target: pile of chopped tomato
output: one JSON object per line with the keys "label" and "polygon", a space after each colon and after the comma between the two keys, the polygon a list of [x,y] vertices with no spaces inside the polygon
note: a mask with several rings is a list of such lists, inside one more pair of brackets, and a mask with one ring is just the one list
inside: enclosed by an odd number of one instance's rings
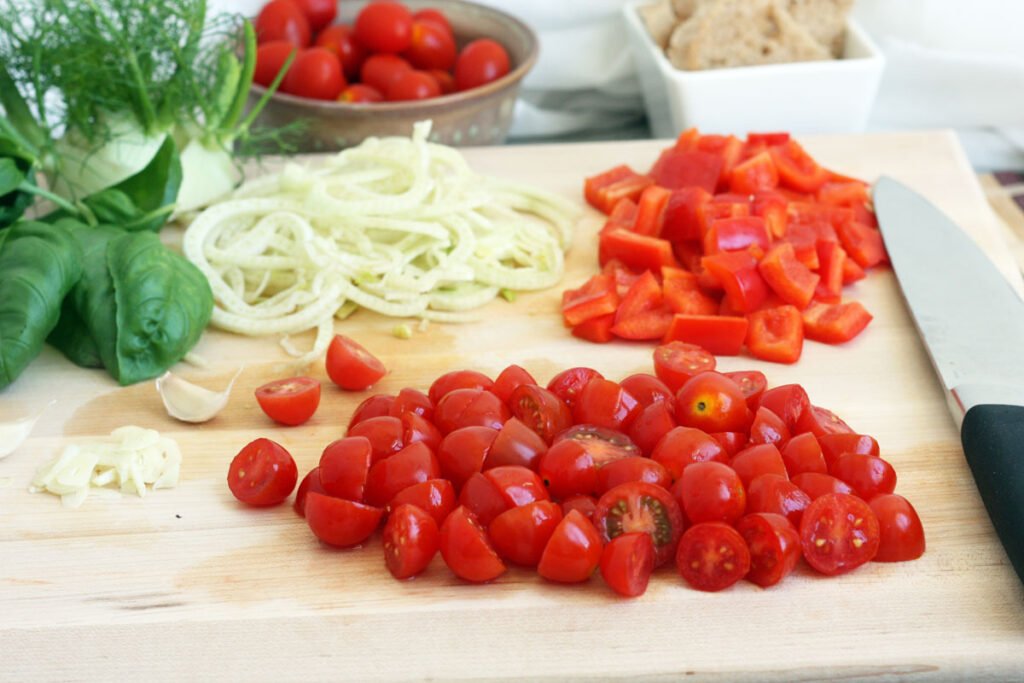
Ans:
{"label": "pile of chopped tomato", "polygon": [[733,136],[701,135],[694,128],[681,134],[674,146],[665,150],[645,175],[622,165],[585,180],[586,201],[609,216],[599,236],[599,260],[603,270],[578,288],[563,292],[563,320],[575,336],[599,343],[614,339],[678,341],[698,344],[719,355],[736,355],[745,347],[756,358],[788,364],[798,360],[805,338],[832,344],[845,343],[860,333],[873,317],[858,301],[842,301],[843,286],[865,277],[865,270],[887,259],[865,183],[824,169],[788,133],[749,134],[745,142]]}
{"label": "pile of chopped tomato", "polygon": [[[909,501],[894,493],[897,477],[872,436],[856,433],[832,412],[812,404],[803,388],[794,384],[769,389],[761,371],[717,373],[713,355],[697,347],[673,341],[654,350],[654,374],[638,373],[615,382],[584,366],[564,370],[542,385],[524,368],[512,364],[494,379],[469,369],[440,375],[426,391],[409,388],[364,399],[352,416],[345,436],[327,445],[318,463],[300,483],[293,505],[320,541],[340,548],[362,544],[380,528],[385,564],[397,579],[422,573],[438,553],[453,573],[471,583],[497,579],[510,564],[533,568],[549,582],[583,583],[597,570],[610,588],[626,596],[642,595],[655,568],[673,562],[689,586],[706,591],[722,590],[743,578],[764,588],[782,581],[802,560],[824,575],[840,575],[871,561],[903,561],[918,558],[926,547],[921,523]],[[268,490],[254,505],[283,501],[296,482],[294,463],[281,446],[262,438],[239,453],[228,479],[233,491]]]}

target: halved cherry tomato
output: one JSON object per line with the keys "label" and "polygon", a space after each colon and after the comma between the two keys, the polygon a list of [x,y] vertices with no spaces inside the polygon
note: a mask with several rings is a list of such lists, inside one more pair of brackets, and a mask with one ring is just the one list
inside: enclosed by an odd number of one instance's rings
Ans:
{"label": "halved cherry tomato", "polygon": [[389,514],[402,505],[409,504],[421,509],[432,517],[439,526],[451,511],[456,507],[457,501],[454,488],[451,482],[446,479],[431,479],[405,488],[393,496],[386,509]]}
{"label": "halved cherry tomato", "polygon": [[434,423],[442,434],[447,434],[458,428],[475,425],[492,427],[498,430],[511,416],[508,407],[492,392],[482,389],[456,389],[442,396],[435,406]]}
{"label": "halved cherry tomato", "polygon": [[348,429],[347,436],[363,436],[369,440],[372,448],[372,462],[375,463],[402,449],[406,444],[404,438],[404,426],[400,419],[386,415],[364,419]]}
{"label": "halved cherry tomato", "polygon": [[669,431],[656,445],[651,454],[653,460],[665,466],[674,480],[678,480],[689,465],[699,462],[714,461],[725,463],[728,459],[727,453],[719,442],[700,429],[679,426]]}
{"label": "halved cherry tomato", "polygon": [[548,448],[544,440],[519,419],[512,417],[501,428],[486,454],[483,469],[507,465],[517,465],[536,470],[541,456]]}
{"label": "halved cherry tomato", "polygon": [[807,431],[812,432],[817,438],[825,434],[853,433],[853,429],[844,421],[828,409],[811,405],[801,414],[795,428],[796,432]]}
{"label": "halved cherry tomato", "polygon": [[595,466],[600,467],[619,459],[641,455],[641,451],[633,441],[624,433],[616,430],[587,423],[581,423],[573,426],[563,432],[555,439],[555,443],[568,440],[578,442],[592,458]]}
{"label": "halved cherry tomato", "polygon": [[847,453],[839,457],[830,465],[829,472],[852,488],[855,494],[867,501],[871,500],[878,495],[892,493],[895,487],[897,478],[895,470],[888,462],[877,456],[858,453]]}
{"label": "halved cherry tomato", "polygon": [[348,425],[349,429],[356,424],[366,419],[373,417],[385,416],[390,415],[390,409],[394,402],[396,397],[389,394],[375,394],[361,402],[354,411]]}
{"label": "halved cherry tomato", "polygon": [[428,391],[428,398],[435,406],[448,393],[457,389],[479,389],[491,391],[494,387],[494,381],[485,374],[471,370],[458,370],[445,373],[434,380]]}
{"label": "halved cherry tomato", "polygon": [[377,527],[383,513],[382,509],[343,499],[317,493],[310,491],[307,496],[305,504],[305,515],[310,528],[318,539],[330,545],[338,547],[349,547],[359,544],[368,538]]}
{"label": "halved cherry tomato", "polygon": [[740,478],[732,468],[720,462],[707,461],[690,465],[682,472],[680,490],[683,509],[690,522],[722,521],[732,523],[743,515],[746,509],[746,493]]}
{"label": "halved cherry tomato", "polygon": [[896,562],[917,559],[925,552],[925,539],[922,524],[912,505],[904,497],[894,494],[883,494],[872,498],[869,504],[878,519],[880,534],[880,542],[878,551],[872,560],[880,562]]}
{"label": "halved cherry tomato", "polygon": [[677,568],[685,580],[695,589],[711,592],[719,591],[733,585],[749,572],[751,560],[750,552],[744,538],[731,525],[721,522],[703,522],[690,527],[681,537],[676,555]]}
{"label": "halved cherry tomato", "polygon": [[671,477],[665,467],[653,460],[643,457],[633,457],[616,460],[607,464],[597,470],[597,495],[602,495],[616,486],[636,481],[649,483],[667,490],[671,484]]}
{"label": "halved cherry tomato", "polygon": [[654,366],[657,377],[663,381],[670,390],[677,392],[685,383],[690,378],[704,371],[714,370],[716,363],[714,356],[701,347],[683,342],[674,341],[656,347],[654,353]]}
{"label": "halved cherry tomato", "polygon": [[294,510],[303,518],[305,515],[304,507],[306,497],[310,492],[325,493],[320,481],[319,468],[317,467],[309,471],[299,484],[293,505]]}
{"label": "halved cherry tomato", "polygon": [[266,438],[258,438],[243,447],[233,459],[230,465],[227,479],[230,490],[238,500],[252,506],[270,506],[279,504],[287,498],[295,487],[298,477],[297,465],[288,451],[278,444]]}
{"label": "halved cherry tomato", "polygon": [[396,579],[405,579],[420,573],[427,567],[437,552],[439,545],[439,531],[437,523],[433,517],[426,512],[411,504],[401,504],[390,513],[382,531],[382,546],[387,568]]}
{"label": "halved cherry tomato", "polygon": [[790,480],[814,500],[827,494],[837,493],[853,494],[853,489],[846,483],[833,476],[816,472],[805,472],[794,477]]}
{"label": "halved cherry tomato", "polygon": [[844,433],[826,433],[816,437],[823,453],[824,459],[830,469],[838,457],[844,454],[853,453],[878,456],[881,451],[877,440],[869,435],[842,432]]}
{"label": "halved cherry tomato", "polygon": [[676,419],[681,426],[698,428],[706,432],[746,431],[751,423],[752,417],[742,390],[731,379],[716,371],[706,371],[693,376],[680,388],[676,395]]}
{"label": "halved cherry tomato", "polygon": [[326,371],[331,380],[345,390],[363,390],[373,385],[387,373],[386,366],[357,342],[343,335],[335,335],[328,348],[326,358]]}
{"label": "halved cherry tomato", "polygon": [[744,539],[750,552],[750,568],[745,578],[761,587],[768,587],[778,583],[793,570],[801,556],[801,543],[798,531],[787,518],[777,514],[767,513],[753,513],[745,516],[736,523],[736,529]]}
{"label": "halved cherry tomato", "polygon": [[677,502],[666,489],[647,482],[635,481],[617,486],[604,493],[599,499],[593,515],[594,525],[605,542],[625,533],[634,532],[645,532],[651,536],[655,547],[655,566],[660,566],[672,558],[684,524],[684,518]]}
{"label": "halved cherry tomato", "polygon": [[720,444],[730,459],[740,452],[746,446],[748,442],[747,434],[743,432],[731,432],[713,432],[708,435]]}
{"label": "halved cherry tomato", "polygon": [[564,516],[559,505],[548,500],[541,500],[512,508],[498,515],[488,526],[488,532],[495,548],[502,557],[515,564],[526,566],[536,566],[539,562],[546,545]]}
{"label": "halved cherry tomato", "polygon": [[355,83],[347,86],[338,97],[338,102],[353,103],[369,103],[382,102],[384,98],[383,94],[374,87],[360,83]]}
{"label": "halved cherry tomato", "polygon": [[400,491],[415,484],[441,477],[441,471],[437,460],[430,448],[420,441],[406,446],[394,454],[373,464],[368,471],[365,490],[366,503],[374,506],[383,507]]}
{"label": "halved cherry tomato", "polygon": [[609,380],[595,378],[588,383],[580,393],[572,411],[572,418],[577,423],[588,424],[620,431],[628,427],[640,410],[638,401],[617,383]]}
{"label": "halved cherry tomato", "polygon": [[628,597],[635,597],[643,594],[646,590],[650,576],[654,568],[655,554],[653,541],[648,534],[641,532],[630,532],[618,536],[605,545],[601,553],[600,568],[602,577],[613,590]]}
{"label": "halved cherry tomato", "polygon": [[746,398],[749,408],[755,412],[760,404],[760,399],[767,386],[767,379],[763,372],[755,371],[736,371],[723,373],[738,385]]}
{"label": "halved cherry tomato", "polygon": [[773,474],[783,477],[787,477],[787,472],[780,451],[772,444],[755,444],[743,449],[733,457],[729,464],[736,472],[745,488],[756,478],[764,474]]}
{"label": "halved cherry tomato", "polygon": [[647,373],[637,373],[624,378],[619,384],[636,399],[642,406],[648,406],[658,401],[665,401],[671,406],[674,401],[674,393],[659,378]]}
{"label": "halved cherry tomato", "polygon": [[[352,27],[345,24],[337,24],[326,28],[318,34],[314,44],[318,47],[323,47],[335,53],[340,61],[344,75],[347,79],[352,80],[359,77],[362,64],[366,57],[366,52],[362,45],[355,40]],[[351,101],[374,101],[372,100],[347,100]],[[370,87],[362,84],[361,88]],[[357,87],[353,84],[350,88]]]}
{"label": "halved cherry tomato", "polygon": [[747,513],[772,513],[784,516],[796,527],[798,527],[804,511],[811,501],[811,497],[794,483],[779,475],[767,473],[753,479],[747,489]]}
{"label": "halved cherry tomato", "polygon": [[284,40],[303,48],[309,44],[311,36],[309,21],[298,5],[291,0],[273,0],[263,6],[254,22],[254,26],[258,41],[261,44],[273,41]]}
{"label": "halved cherry tomato", "polygon": [[593,573],[599,564],[602,550],[602,540],[593,524],[577,510],[571,510],[558,525],[545,547],[538,565],[538,573],[547,580],[564,583],[575,583],[586,581]]}
{"label": "halved cherry tomato", "polygon": [[650,455],[660,440],[677,425],[671,403],[664,401],[659,401],[649,405],[640,412],[630,425],[628,435],[640,450],[642,455]]}
{"label": "halved cherry tomato", "polygon": [[506,498],[492,480],[478,472],[470,476],[462,487],[459,496],[459,504],[472,512],[481,524],[487,525],[500,514],[513,506]]}
{"label": "halved cherry tomato", "polygon": [[318,380],[308,377],[296,377],[288,379],[278,380],[262,385],[254,391],[258,403],[266,415],[277,422],[291,426],[299,425],[308,421],[316,411],[320,400],[321,386]]}
{"label": "halved cherry tomato", "polygon": [[433,403],[425,393],[412,388],[407,387],[400,390],[388,409],[388,414],[395,417],[401,417],[404,412],[413,412],[430,421],[433,417]]}
{"label": "halved cherry tomato", "polygon": [[563,515],[567,515],[570,511],[575,510],[579,512],[589,520],[592,520],[593,513],[596,508],[597,499],[594,496],[582,494],[577,494],[568,497],[562,500],[561,504]]}
{"label": "halved cherry tomato", "polygon": [[782,450],[783,460],[786,466],[787,474],[791,478],[806,472],[814,472],[827,474],[827,465],[823,456],[821,447],[813,433],[809,432],[804,432],[793,437]]}
{"label": "halved cherry tomato", "polygon": [[807,430],[798,428],[798,421],[810,404],[808,396],[803,387],[797,384],[788,384],[775,387],[764,392],[761,397],[759,405],[765,407],[777,416],[783,421],[793,434]]}
{"label": "halved cherry tomato", "polygon": [[443,476],[451,481],[456,489],[461,489],[464,483],[475,473],[482,471],[485,460],[499,432],[495,428],[484,426],[467,426],[452,431],[445,435],[438,448],[436,454]]}
{"label": "halved cherry tomato", "polygon": [[461,91],[481,86],[500,78],[510,71],[510,62],[508,54],[502,46],[492,39],[481,38],[472,41],[463,47],[456,58],[454,66],[454,78],[457,90]]}
{"label": "halved cherry tomato", "polygon": [[534,384],[524,384],[517,387],[507,401],[512,414],[524,423],[546,442],[551,443],[555,436],[569,427],[573,421],[573,416],[569,408],[559,397],[549,390]]}
{"label": "halved cherry tomato", "polygon": [[781,418],[764,406],[760,406],[757,410],[749,431],[749,439],[751,444],[772,444],[782,450],[788,443],[791,437],[789,429]]}
{"label": "halved cherry tomato", "polygon": [[540,476],[527,468],[520,466],[502,466],[487,470],[482,474],[492,482],[510,506],[520,506],[539,500],[549,500],[550,496]]}
{"label": "halved cherry tomato", "polygon": [[439,536],[439,549],[444,560],[448,566],[456,575],[465,580],[478,583],[492,580],[504,573],[506,567],[495,550],[486,532],[474,515],[463,505],[452,511],[441,526]]}
{"label": "halved cherry tomato", "polygon": [[546,388],[560,398],[570,409],[574,407],[579,394],[586,385],[594,378],[603,378],[602,374],[590,367],[574,367],[559,372],[549,381]]}
{"label": "halved cherry tomato", "polygon": [[801,522],[800,533],[804,556],[810,565],[823,574],[836,575],[851,571],[873,559],[880,545],[880,532],[878,520],[869,505],[856,496],[840,493],[831,493],[822,496],[813,501],[805,511]]}
{"label": "halved cherry tomato", "polygon": [[540,458],[538,464],[538,472],[547,488],[554,497],[561,498],[582,494],[588,495],[596,492],[597,484],[597,473],[593,457],[581,442],[573,440],[565,440],[554,443]]}
{"label": "halved cherry tomato", "polygon": [[361,9],[356,18],[354,25],[354,34],[359,43],[373,52],[386,53],[400,53],[408,48],[411,40],[412,20],[410,11],[400,3],[387,0],[374,0]]}
{"label": "halved cherry tomato", "polygon": [[498,396],[503,401],[508,403],[513,391],[520,385],[529,384],[538,384],[531,374],[521,366],[512,364],[508,366],[496,377],[490,390]]}
{"label": "halved cherry tomato", "polygon": [[330,443],[324,450],[319,461],[319,479],[324,493],[356,502],[364,502],[366,482],[372,459],[372,446],[367,438],[360,436],[348,436]]}

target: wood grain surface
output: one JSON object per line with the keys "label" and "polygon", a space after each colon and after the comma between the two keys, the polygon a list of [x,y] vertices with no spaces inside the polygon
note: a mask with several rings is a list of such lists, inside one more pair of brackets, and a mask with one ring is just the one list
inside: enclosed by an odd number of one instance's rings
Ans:
{"label": "wood grain surface", "polygon": [[[530,571],[514,568],[491,585],[463,585],[436,559],[423,576],[404,583],[393,580],[384,567],[378,535],[357,551],[338,551],[320,545],[288,505],[259,511],[236,504],[224,483],[229,461],[244,444],[261,435],[277,440],[293,453],[303,474],[316,463],[324,445],[341,435],[354,407],[367,395],[344,393],[327,383],[322,363],[308,370],[326,382],[322,405],[310,424],[293,429],[270,425],[251,397],[255,387],[286,372],[277,338],[249,339],[208,330],[195,350],[209,361],[208,369],[179,366],[180,375],[215,389],[245,364],[228,408],[210,423],[192,427],[167,418],[152,382],[120,389],[104,373],[77,369],[49,347],[16,383],[0,393],[0,419],[13,419],[56,399],[25,444],[0,464],[0,538],[0,679],[206,679],[587,678],[628,677],[706,680],[920,679],[983,678],[1006,680],[1024,678],[1024,592],[996,539],[967,468],[941,390],[903,305],[895,278],[883,267],[847,290],[876,316],[864,335],[840,348],[808,342],[799,364],[785,367],[742,357],[719,359],[723,370],[758,368],[773,385],[800,381],[816,404],[831,408],[859,431],[874,435],[899,474],[897,490],[916,505],[925,527],[929,549],[918,562],[870,565],[838,579],[821,578],[803,564],[782,584],[767,591],[745,582],[716,595],[690,590],[671,566],[658,571],[645,595],[632,601],[616,597],[597,576],[581,586],[550,585]],[[381,356],[392,371],[373,391],[394,392],[407,385],[424,389],[441,372],[469,367],[494,375],[510,362],[522,365],[544,382],[558,369],[589,364],[613,379],[651,369],[651,344],[594,345],[571,338],[560,322],[558,289],[489,304],[480,323],[429,326],[403,341],[391,336],[393,321],[362,311],[339,327]],[[1020,288],[1019,273],[954,135],[938,132],[805,138],[806,146],[824,165],[867,179],[889,174],[926,194],[983,246]],[[179,487],[112,502],[91,498],[77,511],[64,510],[56,497],[26,492],[34,471],[69,441],[103,436],[125,423],[154,428],[178,440],[185,458]],[[465,153],[476,170],[543,186],[579,201],[583,177],[619,163],[648,168],[664,143],[646,142],[471,149]],[[598,215],[588,209],[569,254],[565,284],[575,286],[594,272]]]}

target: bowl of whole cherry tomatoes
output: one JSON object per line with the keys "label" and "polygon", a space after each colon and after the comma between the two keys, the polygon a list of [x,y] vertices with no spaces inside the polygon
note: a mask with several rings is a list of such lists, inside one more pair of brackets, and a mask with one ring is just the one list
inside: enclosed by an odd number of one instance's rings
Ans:
{"label": "bowl of whole cherry tomatoes", "polygon": [[459,0],[419,0],[354,2],[331,0],[268,0],[254,20],[258,40],[257,61],[250,98],[260,99],[276,80],[280,84],[260,114],[259,123],[280,128],[298,119],[306,122],[295,144],[300,151],[329,151],[352,146],[371,136],[410,135],[416,121],[432,120],[430,141],[457,146],[500,144],[505,141],[522,79],[537,60],[538,42],[533,30],[516,18],[496,9]]}

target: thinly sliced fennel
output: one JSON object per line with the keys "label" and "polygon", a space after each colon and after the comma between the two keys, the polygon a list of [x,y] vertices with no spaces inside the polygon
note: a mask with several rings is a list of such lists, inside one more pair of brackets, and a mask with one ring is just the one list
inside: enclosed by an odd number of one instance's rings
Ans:
{"label": "thinly sliced fennel", "polygon": [[330,339],[335,318],[342,318],[359,306],[391,316],[443,321],[474,319],[472,310],[490,301],[502,291],[544,289],[558,284],[564,271],[563,251],[568,247],[580,210],[565,198],[536,189],[475,174],[457,150],[427,141],[431,122],[417,123],[412,137],[372,138],[313,167],[288,164],[281,173],[258,178],[242,186],[231,198],[207,208],[188,225],[182,244],[184,254],[208,277],[216,300],[211,322],[220,328],[248,335],[292,335],[317,328],[313,349],[303,354],[286,340],[286,349],[305,363],[323,354]]}

